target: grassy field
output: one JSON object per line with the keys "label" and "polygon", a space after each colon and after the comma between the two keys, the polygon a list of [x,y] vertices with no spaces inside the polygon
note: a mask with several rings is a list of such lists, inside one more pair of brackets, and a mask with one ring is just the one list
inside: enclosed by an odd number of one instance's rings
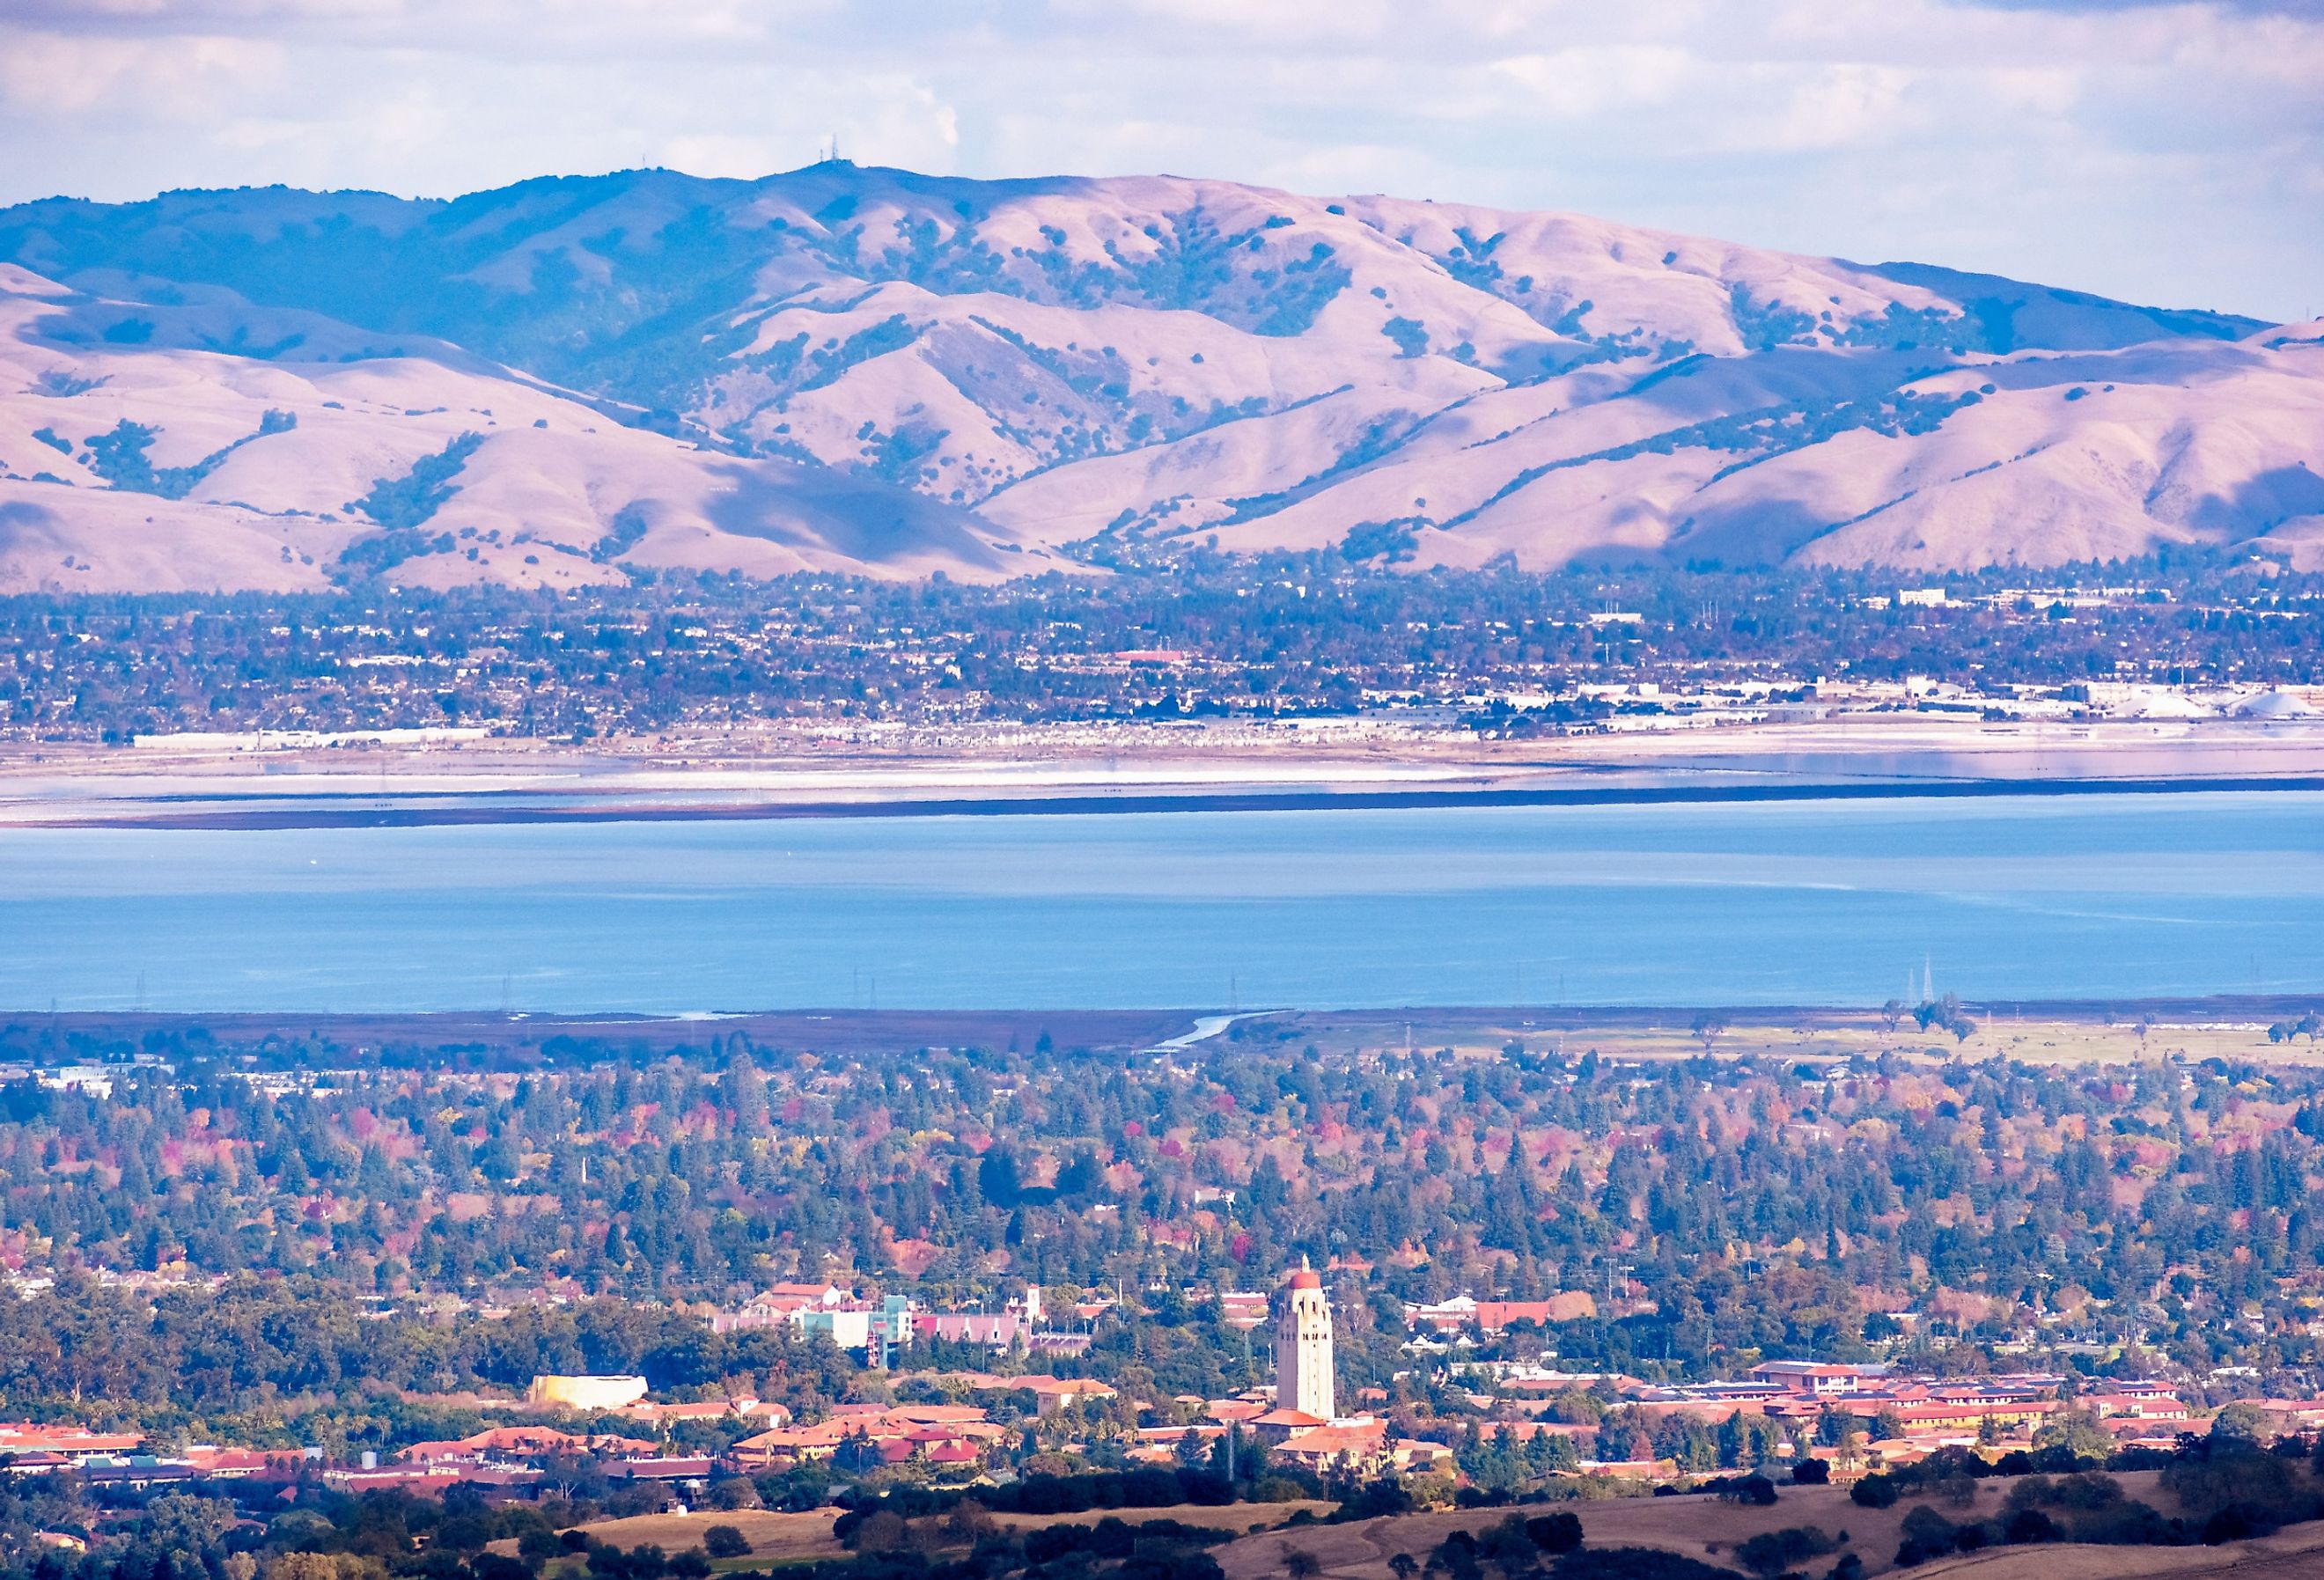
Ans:
{"label": "grassy field", "polygon": [[1337,1506],[1328,1501],[1308,1500],[1284,1503],[1241,1503],[1225,1506],[1185,1505],[1048,1514],[994,1513],[995,1523],[1010,1529],[1026,1530],[1068,1524],[1092,1525],[1111,1516],[1130,1524],[1157,1520],[1169,1520],[1191,1526],[1244,1533],[1282,1522],[1302,1509],[1321,1518]]}
{"label": "grassy field", "polygon": [[839,1556],[843,1551],[831,1534],[839,1511],[826,1509],[806,1512],[783,1512],[768,1511],[694,1511],[682,1515],[653,1514],[595,1522],[583,1528],[595,1539],[624,1549],[652,1544],[670,1554],[702,1546],[703,1533],[712,1526],[724,1524],[736,1528],[752,1546],[752,1553],[739,1567]]}
{"label": "grassy field", "polygon": [[[1946,1033],[1921,1034],[1908,1020],[1893,1034],[1870,1012],[1824,1009],[1791,1012],[1736,1011],[1707,1045],[1715,1057],[1757,1056],[1803,1060],[1869,1059],[1889,1050],[1912,1058],[1978,1061],[2000,1057],[2040,1065],[2153,1064],[2172,1057],[2298,1066],[2324,1065],[2324,1045],[2304,1040],[2271,1044],[2264,1030],[2271,1020],[2298,1017],[2275,1005],[2241,1005],[2200,1011],[2169,1005],[2123,1008],[2109,1021],[2103,1008],[2064,1014],[2052,1006],[1973,1005],[1978,1031],[1963,1042]],[[1594,1049],[1603,1058],[1665,1061],[1700,1057],[1707,1046],[1692,1030],[1694,1012],[1425,1011],[1299,1014],[1254,1020],[1243,1029],[1246,1039],[1286,1034],[1293,1047],[1313,1041],[1319,1049],[1448,1048],[1465,1057],[1495,1058],[1513,1040],[1537,1051],[1561,1049],[1570,1058]],[[2152,1018],[2144,1038],[2136,1027],[2142,1014]]]}
{"label": "grassy field", "polygon": [[[1454,1529],[1478,1530],[1508,1516],[1508,1510],[1417,1514],[1341,1525],[1273,1529],[1302,1508],[1324,1514],[1326,1503],[1182,1506],[1054,1514],[995,1514],[996,1523],[1019,1530],[1119,1518],[1131,1523],[1161,1518],[1246,1534],[1213,1551],[1229,1580],[1268,1580],[1286,1572],[1290,1553],[1305,1550],[1318,1558],[1323,1575],[1347,1580],[1395,1580],[1390,1558],[1406,1552],[1425,1564],[1431,1550]],[[1786,1488],[1773,1508],[1742,1508],[1706,1496],[1621,1499],[1557,1505],[1579,1515],[1591,1548],[1651,1547],[1731,1568],[1735,1546],[1754,1535],[1789,1527],[1812,1526],[1846,1538],[1871,1576],[1890,1574],[1910,1500],[1883,1511],[1858,1507],[1835,1488]],[[2079,1547],[2061,1544],[2006,1548],[1932,1561],[1908,1571],[1917,1580],[2310,1580],[2324,1575],[2324,1524],[2310,1524],[2268,1538],[2210,1548]],[[831,1534],[836,1511],[802,1513],[757,1511],[639,1516],[586,1526],[595,1539],[626,1548],[652,1543],[669,1554],[698,1546],[708,1526],[734,1525],[753,1546],[751,1557],[721,1564],[721,1569],[761,1568],[842,1555]],[[1979,1483],[1974,1509],[1937,1506],[1955,1520],[1997,1512],[2008,1490],[2006,1480]],[[2150,1472],[2118,1474],[2126,1495],[2177,1513]]]}
{"label": "grassy field", "polygon": [[[704,1532],[715,1524],[733,1525],[752,1546],[749,1557],[723,1562],[720,1568],[746,1568],[836,1556],[843,1551],[831,1535],[837,1510],[799,1513],[759,1511],[690,1512],[685,1515],[654,1514],[595,1522],[583,1528],[595,1539],[623,1549],[651,1544],[670,1554],[702,1546]],[[1322,1516],[1334,1506],[1327,1502],[1309,1501],[1282,1504],[1186,1505],[1049,1514],[996,1513],[992,1517],[1001,1527],[1022,1530],[1064,1524],[1093,1525],[1110,1516],[1131,1523],[1163,1519],[1241,1534],[1283,1521],[1302,1508]],[[494,1545],[513,1551],[512,1542]]]}
{"label": "grassy field", "polygon": [[1914,1578],[1943,1576],[1950,1580],[2312,1580],[2324,1574],[2324,1527],[2310,1523],[2267,1538],[2210,1548],[2136,1548],[2048,1546],[2039,1548],[2018,1548],[1939,1561],[1912,1570]]}
{"label": "grassy field", "polygon": [[[1733,1568],[1735,1546],[1754,1535],[1791,1527],[1813,1526],[1834,1537],[1844,1531],[1869,1576],[1893,1573],[1904,1519],[1915,1500],[1882,1511],[1860,1507],[1833,1488],[1786,1488],[1772,1508],[1741,1508],[1708,1496],[1625,1499],[1558,1505],[1580,1516],[1590,1548],[1650,1547]],[[2234,1580],[2282,1580],[2324,1575],[2324,1523],[2295,1528],[2273,1538],[2207,1548],[2047,1546],[2001,1549],[1926,1563],[1909,1571],[1915,1580],[1958,1575],[1962,1580],[2112,1580],[2116,1576],[2232,1576]],[[1477,1531],[1507,1517],[1508,1510],[1403,1516],[1350,1524],[1255,1533],[1216,1550],[1227,1580],[1256,1580],[1286,1573],[1289,1554],[1305,1550],[1320,1561],[1323,1574],[1350,1580],[1394,1580],[1390,1559],[1401,1551],[1425,1564],[1431,1550],[1456,1529]],[[1994,1515],[2007,1494],[2007,1481],[1978,1483],[1974,1509],[1936,1505],[1950,1520]],[[2126,1496],[2175,1514],[2175,1503],[2157,1488],[2154,1472],[2118,1474]],[[1816,1559],[1812,1571],[1822,1574],[1836,1559]]]}

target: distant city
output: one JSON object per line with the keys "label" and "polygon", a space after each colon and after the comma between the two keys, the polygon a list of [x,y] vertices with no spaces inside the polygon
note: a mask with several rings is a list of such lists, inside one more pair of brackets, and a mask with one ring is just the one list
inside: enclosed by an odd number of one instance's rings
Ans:
{"label": "distant city", "polygon": [[[784,1404],[743,1394],[655,1401],[644,1375],[536,1375],[521,1396],[459,1395],[461,1409],[565,1425],[494,1426],[458,1437],[334,1457],[324,1448],[175,1447],[69,1422],[0,1424],[0,1447],[14,1477],[72,1471],[92,1484],[138,1491],[221,1480],[440,1495],[454,1487],[545,1490],[569,1477],[665,1486],[698,1503],[718,1484],[819,1467],[872,1476],[901,1471],[910,1483],[974,1486],[1039,1459],[1089,1452],[1092,1432],[1117,1431],[1118,1464],[1177,1468],[1265,1463],[1325,1481],[1409,1476],[1667,1480],[1729,1469],[1787,1469],[1794,1480],[1840,1484],[1917,1465],[1944,1451],[2172,1454],[2195,1416],[2166,1381],[2135,1378],[2093,1383],[2075,1373],[1913,1374],[1890,1366],[1767,1360],[1736,1380],[1661,1387],[1622,1372],[1564,1371],[1545,1362],[1478,1360],[1469,1354],[1517,1326],[1595,1313],[1588,1298],[1479,1302],[1466,1296],[1406,1310],[1408,1354],[1434,1358],[1477,1411],[1450,1437],[1398,1437],[1384,1390],[1361,1390],[1367,1408],[1343,1415],[1336,1407],[1333,1305],[1317,1273],[1301,1269],[1279,1290],[1210,1293],[1233,1331],[1271,1328],[1273,1380],[1222,1398],[1133,1403],[1124,1423],[1117,1388],[1094,1378],[917,1365],[917,1350],[957,1344],[1006,1357],[1084,1355],[1093,1322],[1119,1316],[1107,1299],[1076,1303],[1072,1331],[1047,1331],[1038,1285],[993,1314],[923,1312],[908,1296],[872,1298],[835,1284],[773,1286],[711,1322],[714,1332],[775,1329],[811,1344],[820,1340],[881,1374],[890,1400],[835,1404],[805,1425]],[[2324,1425],[2324,1399],[2264,1399],[2238,1408],[2266,1431],[2293,1435]]]}
{"label": "distant city", "polygon": [[1914,583],[1875,572],[1733,570],[1378,573],[1330,556],[1250,561],[1209,558],[1171,574],[1043,579],[1002,589],[804,577],[767,586],[666,576],[635,587],[562,594],[399,589],[392,613],[369,596],[0,599],[0,741],[227,745],[268,733],[277,749],[378,739],[380,731],[432,731],[436,744],[488,737],[707,752],[867,745],[933,751],[1007,743],[1027,727],[1058,727],[1051,750],[1096,750],[1157,725],[1202,725],[1216,738],[1265,745],[1269,730],[1322,725],[1515,739],[1905,713],[1964,721],[2293,721],[2319,715],[2324,659],[2317,616],[2324,579],[2267,559],[2191,550],[2172,559],[2040,573],[1987,571]]}

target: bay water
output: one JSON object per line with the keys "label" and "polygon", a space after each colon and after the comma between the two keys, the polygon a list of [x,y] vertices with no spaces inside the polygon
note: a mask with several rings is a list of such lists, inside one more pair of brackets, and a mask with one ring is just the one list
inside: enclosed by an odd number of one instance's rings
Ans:
{"label": "bay water", "polygon": [[1916,997],[1923,981],[1978,1001],[2324,990],[2324,794],[2288,791],[1680,805],[1003,815],[300,829],[14,828],[0,830],[0,1010],[411,1012],[435,1010],[674,1012],[826,1008],[1371,1007],[1412,1004],[1854,1004]]}

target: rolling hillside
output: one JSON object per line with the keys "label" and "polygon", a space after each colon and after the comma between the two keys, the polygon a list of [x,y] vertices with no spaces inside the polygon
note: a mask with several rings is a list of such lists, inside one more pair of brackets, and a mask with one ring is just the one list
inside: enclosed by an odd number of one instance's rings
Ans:
{"label": "rolling hillside", "polygon": [[1322,549],[1388,563],[1545,566],[1593,557],[1950,566],[2111,557],[2174,541],[2268,542],[2301,563],[2324,563],[2324,346],[2318,328],[2148,308],[1937,268],[1810,259],[1588,220],[1377,198],[1320,199],[1171,177],[975,183],[832,162],[751,183],[651,171],[536,181],[447,202],[278,189],[178,193],[121,207],[57,199],[0,211],[0,588],[297,587],[373,573],[437,587],[473,579],[567,585],[659,567],[1004,577],[1076,561],[1136,563],[1212,541],[1231,550]]}

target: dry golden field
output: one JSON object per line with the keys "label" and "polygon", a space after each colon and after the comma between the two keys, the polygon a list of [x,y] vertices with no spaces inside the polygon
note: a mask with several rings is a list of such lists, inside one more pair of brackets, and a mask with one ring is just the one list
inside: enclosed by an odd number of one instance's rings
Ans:
{"label": "dry golden field", "polygon": [[[2300,1066],[2324,1065],[2324,1045],[2303,1040],[2271,1044],[2256,1013],[2230,1018],[2156,1016],[2143,1038],[2136,1026],[2137,1010],[2127,1007],[2110,1023],[2100,1014],[2022,1013],[2009,1004],[1970,1007],[1978,1030],[1963,1043],[1944,1033],[1920,1034],[1908,1019],[1896,1033],[1886,1032],[1872,1013],[1817,1009],[1784,1021],[1741,1011],[1707,1045],[1714,1058],[1766,1057],[1812,1061],[1875,1058],[1884,1052],[1925,1060],[2007,1058],[2039,1064],[2123,1065],[2220,1058],[2241,1062]],[[1291,1015],[1254,1021],[1245,1036],[1277,1022],[1293,1033],[1295,1046],[1313,1041],[1319,1049],[1448,1048],[1467,1058],[1497,1058],[1512,1040],[1536,1051],[1561,1050],[1570,1058],[1593,1049],[1609,1059],[1665,1061],[1701,1057],[1707,1046],[1691,1029],[1692,1012],[1624,1012],[1537,1011],[1446,1012],[1425,1010]]]}
{"label": "dry golden field", "polygon": [[[1740,1508],[1708,1496],[1623,1499],[1564,1504],[1581,1518],[1589,1547],[1655,1547],[1721,1566],[1734,1566],[1733,1548],[1753,1535],[1791,1527],[1815,1526],[1834,1536],[1845,1530],[1868,1576],[1892,1573],[1904,1517],[1917,1501],[1909,1500],[1884,1511],[1859,1507],[1836,1488],[1786,1488],[1772,1508]],[[2213,1548],[2043,1547],[2006,1548],[1924,1564],[1908,1571],[1917,1580],[1959,1575],[1961,1580],[2113,1580],[2113,1576],[2213,1576],[2225,1580],[2287,1580],[2324,1575],[2324,1524],[2312,1524],[2270,1538]],[[1425,1563],[1430,1550],[1455,1529],[1479,1530],[1507,1517],[1508,1510],[1402,1516],[1338,1526],[1308,1527],[1250,1535],[1216,1551],[1228,1580],[1256,1580],[1285,1573],[1289,1554],[1305,1550],[1321,1561],[1323,1574],[1349,1580],[1394,1580],[1390,1559],[1400,1551]],[[2125,1494],[2171,1513],[2177,1511],[2151,1471],[2118,1474]],[[1938,1505],[1955,1520],[1997,1511],[2009,1483],[1997,1480],[1978,1483],[1975,1510]],[[1835,1560],[1826,1557],[1812,1566],[1820,1574]]]}
{"label": "dry golden field", "polygon": [[653,1514],[595,1522],[584,1528],[594,1539],[624,1548],[655,1544],[669,1554],[702,1546],[703,1533],[714,1525],[733,1525],[752,1544],[752,1565],[839,1556],[843,1550],[831,1536],[839,1511],[826,1509],[805,1512],[787,1512],[760,1510],[722,1511],[699,1510],[683,1515]]}
{"label": "dry golden field", "polygon": [[1223,1506],[1186,1505],[1049,1514],[994,1513],[995,1523],[1010,1529],[1032,1529],[1068,1524],[1092,1525],[1110,1516],[1131,1524],[1166,1519],[1192,1526],[1245,1533],[1283,1522],[1302,1509],[1322,1517],[1336,1506],[1327,1501],[1308,1500],[1284,1503],[1243,1503]]}
{"label": "dry golden field", "polygon": [[[752,1554],[742,1564],[751,1566],[835,1556],[842,1550],[831,1536],[838,1511],[825,1510],[800,1513],[753,1511],[697,1511],[683,1515],[654,1514],[595,1522],[584,1528],[596,1540],[624,1548],[651,1544],[671,1553],[702,1546],[703,1533],[715,1524],[733,1525],[752,1544]],[[1093,1525],[1108,1516],[1133,1523],[1157,1519],[1241,1533],[1284,1521],[1303,1508],[1321,1517],[1334,1505],[1313,1501],[1283,1504],[1187,1505],[1049,1514],[995,1513],[995,1523],[1012,1529],[1031,1529],[1063,1524]],[[513,1551],[513,1543],[496,1544]]]}
{"label": "dry golden field", "polygon": [[[1454,1529],[1478,1530],[1506,1517],[1508,1511],[1426,1513],[1341,1525],[1274,1529],[1302,1508],[1323,1515],[1331,1506],[1312,1502],[1277,1505],[1183,1506],[1042,1515],[996,1513],[995,1522],[1016,1530],[1095,1521],[1111,1516],[1133,1523],[1158,1518],[1249,1533],[1214,1551],[1229,1580],[1260,1580],[1284,1573],[1291,1552],[1306,1551],[1321,1561],[1323,1575],[1348,1580],[1394,1580],[1390,1559],[1400,1551],[1421,1560]],[[1581,1517],[1591,1547],[1652,1547],[1729,1567],[1736,1544],[1764,1531],[1809,1524],[1847,1538],[1870,1576],[1896,1573],[1892,1562],[1910,1500],[1884,1511],[1861,1508],[1835,1488],[1785,1488],[1776,1506],[1757,1509],[1734,1506],[1707,1496],[1619,1499],[1564,1504]],[[1908,1572],[1917,1580],[2312,1580],[2324,1575],[2324,1524],[2311,1524],[2265,1538],[2214,1548],[2080,1547],[2061,1544],[1997,1549],[1930,1562]],[[595,1539],[627,1548],[651,1543],[671,1553],[697,1547],[709,1525],[733,1524],[754,1548],[741,1565],[759,1568],[842,1555],[831,1534],[836,1511],[799,1513],[757,1511],[639,1516],[586,1526]],[[2126,1495],[2175,1511],[2151,1472],[2118,1475]],[[1952,1519],[1994,1512],[2007,1492],[2006,1481],[1978,1483],[1977,1511],[1939,1505]]]}
{"label": "dry golden field", "polygon": [[2296,1527],[2269,1538],[2222,1545],[2218,1548],[2137,1548],[2052,1546],[1991,1552],[1935,1562],[1911,1571],[1917,1580],[2314,1580],[2324,1574],[2324,1524]]}

